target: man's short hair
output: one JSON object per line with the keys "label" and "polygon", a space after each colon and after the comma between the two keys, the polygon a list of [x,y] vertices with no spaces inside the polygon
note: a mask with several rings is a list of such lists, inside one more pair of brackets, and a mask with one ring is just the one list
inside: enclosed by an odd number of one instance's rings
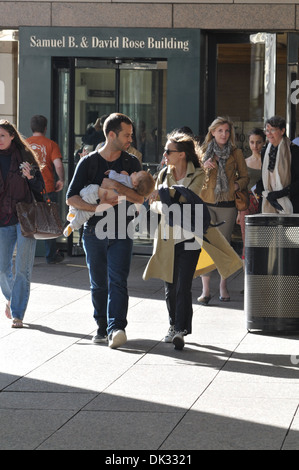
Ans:
{"label": "man's short hair", "polygon": [[131,119],[127,116],[121,113],[113,113],[108,116],[104,122],[103,129],[103,131],[105,135],[106,138],[111,130],[112,131],[118,135],[121,130],[121,124],[123,123],[134,126],[133,125],[133,123]]}
{"label": "man's short hair", "polygon": [[47,126],[47,118],[41,115],[36,115],[31,118],[31,128],[32,132],[37,132],[44,133],[45,130]]}

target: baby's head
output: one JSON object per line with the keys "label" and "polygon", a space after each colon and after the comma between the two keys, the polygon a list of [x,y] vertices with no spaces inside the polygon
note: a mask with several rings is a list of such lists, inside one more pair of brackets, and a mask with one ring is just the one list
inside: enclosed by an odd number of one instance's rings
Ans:
{"label": "baby's head", "polygon": [[143,171],[138,171],[140,172],[135,172],[130,175],[131,180],[134,187],[134,188],[138,194],[144,197],[146,197],[150,194],[151,194],[154,189],[155,185],[155,182],[153,177],[149,172]]}

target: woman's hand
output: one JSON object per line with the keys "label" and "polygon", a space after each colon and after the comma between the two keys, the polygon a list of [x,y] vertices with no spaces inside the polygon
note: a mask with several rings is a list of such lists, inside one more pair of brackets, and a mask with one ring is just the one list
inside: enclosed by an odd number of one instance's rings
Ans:
{"label": "woman's hand", "polygon": [[27,162],[23,162],[22,167],[21,165],[22,176],[26,177],[29,181],[30,180],[34,178],[34,174],[30,173],[32,172],[32,165]]}
{"label": "woman's hand", "polygon": [[157,200],[158,196],[159,195],[158,190],[154,190],[147,198],[146,200],[150,201],[149,202],[149,204],[151,204]]}
{"label": "woman's hand", "polygon": [[214,162],[212,157],[210,158],[203,163],[203,167],[206,169],[212,169],[216,167],[216,163]]}

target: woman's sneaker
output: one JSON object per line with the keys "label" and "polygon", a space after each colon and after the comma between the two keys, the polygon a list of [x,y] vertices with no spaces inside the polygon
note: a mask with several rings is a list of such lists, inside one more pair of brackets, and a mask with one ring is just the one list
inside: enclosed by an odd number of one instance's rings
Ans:
{"label": "woman's sneaker", "polygon": [[174,326],[170,326],[168,331],[165,337],[164,337],[163,341],[167,343],[171,343],[173,340],[173,338],[175,334]]}
{"label": "woman's sneaker", "polygon": [[172,341],[175,347],[175,349],[180,350],[182,350],[184,347],[185,343],[184,339],[184,335],[187,334],[183,331],[176,331],[173,337]]}

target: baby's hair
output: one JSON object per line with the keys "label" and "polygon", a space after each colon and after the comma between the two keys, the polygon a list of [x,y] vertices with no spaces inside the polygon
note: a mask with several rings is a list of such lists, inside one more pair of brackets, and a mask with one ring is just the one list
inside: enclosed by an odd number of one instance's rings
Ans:
{"label": "baby's hair", "polygon": [[155,185],[155,182],[153,177],[149,172],[143,171],[138,172],[140,175],[138,179],[138,183],[135,187],[136,190],[138,194],[144,197],[146,197],[150,194],[151,194],[154,189]]}

